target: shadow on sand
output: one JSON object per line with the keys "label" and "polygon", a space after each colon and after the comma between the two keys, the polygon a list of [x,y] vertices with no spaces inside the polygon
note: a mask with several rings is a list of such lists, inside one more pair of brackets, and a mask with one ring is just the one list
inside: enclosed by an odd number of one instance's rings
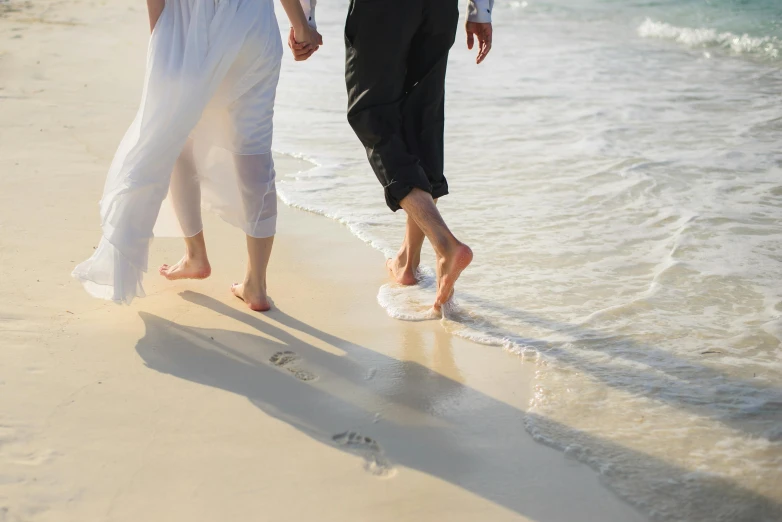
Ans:
{"label": "shadow on sand", "polygon": [[[402,466],[430,474],[538,522],[566,521],[563,503],[544,502],[540,491],[550,492],[544,497],[568,499],[566,485],[554,483],[519,484],[519,476],[535,477],[535,470],[546,465],[547,459],[528,449],[534,444],[524,429],[525,416],[531,415],[458,382],[458,373],[450,356],[450,335],[438,337],[434,357],[447,377],[415,362],[401,361],[333,336],[277,309],[261,318],[243,312],[202,294],[184,291],[182,298],[257,329],[258,335],[229,330],[182,326],[146,312],[140,314],[147,330],[136,349],[150,369],[243,396],[264,412],[289,424],[318,441],[364,457],[367,470],[384,475],[394,466]],[[691,521],[776,522],[782,519],[782,506],[773,499],[766,498],[722,478],[699,482],[696,495],[681,482],[645,483],[640,483],[662,496],[678,497],[680,506],[686,506],[687,518],[670,518],[670,513],[657,512],[660,518]],[[628,461],[639,460],[669,476],[686,477],[689,471],[642,453],[602,440],[593,440]],[[305,342],[271,323],[273,321],[326,343],[346,355],[336,355]],[[277,365],[271,361],[278,352],[294,352],[287,361]],[[314,380],[300,378],[295,371],[310,373]],[[597,520],[586,511],[580,521]],[[653,512],[655,506],[641,505],[642,511]],[[384,414],[375,424],[379,410]],[[589,441],[589,434],[579,435]]]}

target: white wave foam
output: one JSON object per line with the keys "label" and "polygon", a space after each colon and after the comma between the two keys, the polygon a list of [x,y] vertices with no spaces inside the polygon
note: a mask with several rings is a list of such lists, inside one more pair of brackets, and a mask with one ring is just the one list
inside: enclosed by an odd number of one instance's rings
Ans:
{"label": "white wave foam", "polygon": [[299,152],[291,152],[282,150],[277,148],[273,148],[272,151],[275,155],[282,155],[310,163],[313,166],[310,168],[320,167],[324,165],[316,159],[309,155]]}
{"label": "white wave foam", "polygon": [[379,290],[377,300],[381,307],[385,309],[389,316],[398,320],[411,321],[441,320],[447,331],[459,337],[484,345],[501,347],[508,352],[524,357],[530,356],[537,357],[542,356],[535,348],[508,335],[502,335],[486,325],[486,320],[468,308],[463,308],[455,298],[444,305],[441,313],[436,311],[431,305],[435,297],[436,282],[434,271],[428,267],[420,267],[418,275],[419,284],[414,286],[403,286],[392,284],[383,285]]}
{"label": "white wave foam", "polygon": [[746,34],[740,35],[729,32],[720,32],[712,28],[697,28],[679,27],[647,18],[638,28],[638,35],[644,38],[655,38],[669,40],[691,47],[717,47],[736,54],[747,54],[764,56],[768,58],[780,58],[780,41],[774,37],[753,37]]}

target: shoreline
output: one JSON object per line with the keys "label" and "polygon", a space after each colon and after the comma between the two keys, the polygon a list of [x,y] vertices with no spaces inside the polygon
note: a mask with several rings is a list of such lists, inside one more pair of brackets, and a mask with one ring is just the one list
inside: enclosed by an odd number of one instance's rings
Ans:
{"label": "shoreline", "polygon": [[[213,274],[208,280],[169,282],[155,274],[155,267],[181,256],[181,240],[160,238],[153,244],[145,286],[147,296],[123,307],[91,298],[69,274],[99,240],[97,202],[111,156],[135,110],[141,85],[146,25],[143,7],[124,1],[91,10],[48,1],[47,24],[22,21],[42,19],[39,13],[6,13],[0,20],[4,52],[0,59],[9,79],[1,92],[0,142],[10,144],[0,159],[0,269],[0,319],[5,355],[0,376],[0,517],[12,520],[163,520],[429,520],[642,521],[643,517],[601,485],[597,472],[533,440],[523,425],[536,365],[495,347],[479,345],[447,333],[438,322],[402,322],[390,318],[377,302],[377,289],[388,280],[381,255],[335,221],[280,204],[279,231],[268,272],[273,312],[257,315],[229,293],[229,285],[244,273],[244,235],[209,213],[203,215]],[[301,160],[275,155],[280,176],[301,168]]]}

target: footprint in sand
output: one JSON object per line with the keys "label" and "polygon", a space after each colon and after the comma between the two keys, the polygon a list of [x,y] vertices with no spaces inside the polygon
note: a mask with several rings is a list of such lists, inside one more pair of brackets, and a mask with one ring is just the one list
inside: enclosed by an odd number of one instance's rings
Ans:
{"label": "footprint in sand", "polygon": [[370,437],[364,436],[354,431],[349,431],[332,436],[332,439],[337,445],[345,448],[355,454],[361,456],[364,460],[364,468],[374,475],[379,476],[388,477],[392,475],[394,470],[391,464],[384,456],[382,449],[376,441]]}
{"label": "footprint in sand", "polygon": [[297,363],[302,359],[295,352],[289,351],[281,351],[274,354],[270,359],[271,364],[278,367],[283,368],[290,372],[293,376],[302,381],[311,381],[315,380],[317,376],[313,373],[299,368]]}
{"label": "footprint in sand", "polygon": [[290,351],[281,351],[275,353],[270,359],[271,363],[276,366],[284,367],[298,360],[299,360],[299,356],[294,352]]}

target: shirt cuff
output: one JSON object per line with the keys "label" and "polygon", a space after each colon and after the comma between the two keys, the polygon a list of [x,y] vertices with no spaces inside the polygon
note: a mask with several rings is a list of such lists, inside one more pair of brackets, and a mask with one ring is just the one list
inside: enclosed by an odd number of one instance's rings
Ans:
{"label": "shirt cuff", "polygon": [[315,19],[315,9],[317,0],[300,0],[300,3],[303,9],[306,18],[310,27],[316,29],[317,27]]}
{"label": "shirt cuff", "polygon": [[469,22],[484,23],[491,23],[492,19],[491,15],[493,8],[493,0],[470,0],[468,6],[468,12],[467,19]]}

